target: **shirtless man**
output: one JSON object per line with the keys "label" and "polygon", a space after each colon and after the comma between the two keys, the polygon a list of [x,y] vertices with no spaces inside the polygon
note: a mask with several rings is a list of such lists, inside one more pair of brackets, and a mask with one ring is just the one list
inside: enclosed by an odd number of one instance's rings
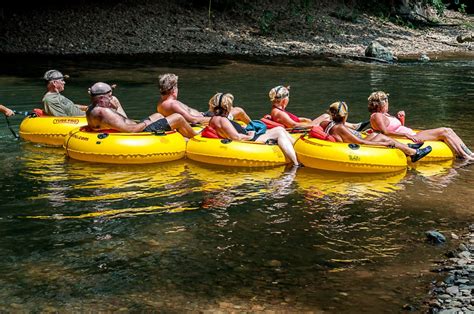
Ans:
{"label": "shirtless man", "polygon": [[111,85],[101,82],[96,82],[92,87],[88,89],[88,92],[91,98],[91,103],[94,99],[94,98],[102,95],[106,95],[110,98],[110,102],[117,112],[124,116],[124,117],[128,117],[123,108],[120,102],[117,97],[113,96],[113,88],[114,90],[116,86],[115,84]]}
{"label": "shirtless man", "polygon": [[92,130],[113,129],[123,132],[131,133],[144,132],[163,132],[175,129],[185,137],[190,138],[197,134],[180,114],[173,114],[165,118],[160,113],[154,113],[140,122],[137,122],[128,118],[120,113],[116,104],[112,102],[112,97],[110,92],[103,93],[109,88],[111,92],[111,87],[107,84],[99,82],[93,85],[89,90],[91,94],[92,103],[87,109],[86,114],[88,125]]}
{"label": "shirtless man", "polygon": [[[209,112],[201,112],[186,105],[178,100],[177,101],[178,93],[178,77],[174,74],[168,73],[159,76],[159,86],[161,95],[161,99],[158,104],[157,111],[166,117],[173,114],[177,113],[179,114],[190,123],[194,123],[207,124],[213,114]],[[250,122],[250,118],[242,108],[238,107],[234,107],[229,116],[234,118],[233,119],[242,121],[247,124]]]}

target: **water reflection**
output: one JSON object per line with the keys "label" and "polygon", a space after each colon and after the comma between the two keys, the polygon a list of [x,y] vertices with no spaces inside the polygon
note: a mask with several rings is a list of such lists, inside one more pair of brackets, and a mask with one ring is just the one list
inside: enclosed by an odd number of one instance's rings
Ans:
{"label": "water reflection", "polygon": [[[29,198],[35,201],[44,201],[53,207],[59,209],[47,215],[29,215],[24,218],[49,219],[88,218],[105,216],[111,217],[126,217],[161,212],[177,212],[195,209],[184,202],[179,201],[179,197],[187,193],[185,163],[181,161],[152,165],[106,165],[74,161],[66,158],[62,149],[58,149],[25,144],[25,153],[22,158],[25,166],[22,173],[26,179],[41,187]],[[162,198],[166,200],[158,205],[152,200]]]}
{"label": "water reflection", "polygon": [[349,203],[362,200],[368,201],[377,199],[385,194],[400,190],[403,187],[399,184],[406,174],[406,171],[392,173],[376,174],[356,174],[319,171],[314,169],[304,168],[299,170],[296,176],[296,181],[300,190],[302,191],[307,201],[318,201],[318,199],[330,196],[332,200],[344,203]]}
{"label": "water reflection", "polygon": [[280,193],[284,193],[286,187],[291,184],[294,171],[289,175],[285,171],[285,166],[266,168],[249,169],[243,168],[236,169],[210,165],[204,165],[188,160],[187,171],[190,177],[199,181],[199,187],[203,192],[202,208],[226,208],[232,205],[238,205],[250,200],[253,201],[265,199],[267,195],[272,195],[276,196]]}

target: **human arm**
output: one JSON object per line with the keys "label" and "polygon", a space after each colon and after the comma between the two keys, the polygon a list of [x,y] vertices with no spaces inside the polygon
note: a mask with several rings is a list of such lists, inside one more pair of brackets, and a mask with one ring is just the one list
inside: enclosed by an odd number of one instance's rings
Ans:
{"label": "human arm", "polygon": [[[85,112],[77,105],[73,102],[64,96],[58,93],[47,93],[43,98],[44,109],[47,114],[54,116],[84,116]],[[87,106],[83,106],[83,110],[87,110]]]}
{"label": "human arm", "polygon": [[75,104],[79,109],[79,110],[83,112],[87,111],[88,107],[87,105]]}
{"label": "human arm", "polygon": [[300,121],[301,122],[307,124],[311,123],[312,121],[311,119],[303,117],[299,117]]}
{"label": "human arm", "polygon": [[201,113],[196,110],[189,107],[181,102],[177,100],[168,100],[158,104],[157,111],[165,116],[170,115],[174,113],[177,113],[183,116],[185,120],[191,123],[195,123],[208,124],[210,117],[204,117]]}
{"label": "human arm", "polygon": [[308,127],[311,125],[308,123],[301,122],[297,122],[290,118],[290,116],[281,110],[274,108],[271,113],[272,120],[281,124],[286,128]]}
{"label": "human arm", "polygon": [[247,141],[252,140],[255,134],[255,131],[248,131],[247,134],[242,134],[237,132],[237,131],[232,124],[227,118],[223,117],[213,117],[215,123],[214,127],[220,136],[233,140],[240,141]]}
{"label": "human arm", "polygon": [[2,105],[0,105],[0,112],[1,112],[6,115],[5,116],[9,117],[14,115],[15,114],[14,111]]}
{"label": "human arm", "polygon": [[402,125],[405,125],[405,113],[404,111],[400,111],[397,113],[397,117],[400,121]]}
{"label": "human arm", "polygon": [[110,102],[111,105],[114,106],[118,113],[119,113],[125,117],[128,117],[124,110],[124,109],[117,97],[113,96],[112,95]]}
{"label": "human arm", "polygon": [[400,132],[390,131],[387,127],[389,123],[389,122],[388,118],[383,115],[384,114],[378,112],[378,113],[373,114],[370,119],[371,126],[374,130],[378,131],[383,134],[389,136],[398,136],[405,137],[411,139],[413,138],[412,134],[405,132]]}
{"label": "human arm", "polygon": [[378,146],[390,146],[393,144],[391,140],[372,141],[363,139],[356,136],[354,134],[347,126],[339,124],[333,127],[333,136],[338,137],[343,141],[341,142],[350,143],[367,145]]}
{"label": "human arm", "polygon": [[114,109],[100,107],[96,107],[90,114],[92,117],[92,119],[100,121],[100,128],[105,129],[109,128],[117,130],[121,132],[134,133],[140,132],[144,130],[147,126],[154,122],[151,118],[146,119],[142,122],[138,123],[133,120],[127,118],[118,113]]}

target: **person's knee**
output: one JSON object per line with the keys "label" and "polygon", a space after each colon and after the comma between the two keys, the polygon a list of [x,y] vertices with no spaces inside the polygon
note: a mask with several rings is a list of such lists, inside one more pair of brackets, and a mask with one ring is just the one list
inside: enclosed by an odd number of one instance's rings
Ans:
{"label": "person's knee", "polygon": [[183,116],[177,113],[175,113],[171,115],[166,118],[170,118],[174,123],[181,125],[186,122],[186,121]]}
{"label": "person's knee", "polygon": [[240,107],[234,107],[232,110],[232,115],[235,117],[242,118],[240,117],[245,117],[246,114],[244,110]]}
{"label": "person's knee", "polygon": [[275,135],[279,136],[283,136],[286,131],[283,127],[279,126],[276,127],[272,129]]}
{"label": "person's knee", "polygon": [[438,129],[440,135],[444,137],[447,137],[453,134],[454,133],[452,129],[451,128],[443,127]]}
{"label": "person's knee", "polygon": [[239,114],[243,113],[245,111],[240,107],[234,107],[233,110],[234,113]]}
{"label": "person's knee", "polygon": [[148,117],[153,121],[156,121],[164,117],[164,116],[158,113],[154,113]]}

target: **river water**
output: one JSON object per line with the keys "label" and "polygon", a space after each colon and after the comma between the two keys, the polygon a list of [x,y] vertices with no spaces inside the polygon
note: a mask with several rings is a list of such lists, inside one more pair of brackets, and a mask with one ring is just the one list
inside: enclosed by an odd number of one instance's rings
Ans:
{"label": "river water", "polygon": [[[474,168],[462,162],[422,163],[401,173],[377,175],[348,175],[316,171],[308,168],[226,169],[185,160],[153,165],[101,165],[67,159],[61,148],[42,147],[14,139],[3,120],[0,125],[1,185],[0,220],[0,310],[5,311],[131,311],[154,310],[169,312],[196,311],[323,311],[331,313],[352,312],[400,312],[405,304],[422,311],[430,282],[437,276],[430,271],[449,249],[457,245],[451,234],[461,234],[473,219]],[[423,128],[443,126],[452,127],[470,146],[474,147],[474,130],[471,126],[474,109],[474,61],[446,61],[392,65],[340,64],[323,61],[294,64],[290,62],[264,63],[204,59],[138,58],[131,59],[3,59],[0,77],[1,102],[17,110],[29,110],[39,106],[45,88],[40,76],[51,67],[70,75],[64,94],[78,103],[88,103],[86,89],[97,80],[119,84],[115,92],[131,117],[139,119],[155,110],[158,97],[157,78],[160,73],[173,72],[180,76],[180,100],[204,111],[211,96],[218,91],[234,93],[237,103],[256,119],[269,112],[268,91],[278,84],[291,85],[290,111],[310,117],[323,113],[331,102],[342,99],[348,102],[352,121],[368,119],[367,98],[371,91],[380,89],[390,93],[391,111],[406,110],[408,126]],[[425,230],[440,230],[449,239],[446,245],[434,246],[425,242]],[[21,117],[9,118],[13,128],[17,132]]]}

